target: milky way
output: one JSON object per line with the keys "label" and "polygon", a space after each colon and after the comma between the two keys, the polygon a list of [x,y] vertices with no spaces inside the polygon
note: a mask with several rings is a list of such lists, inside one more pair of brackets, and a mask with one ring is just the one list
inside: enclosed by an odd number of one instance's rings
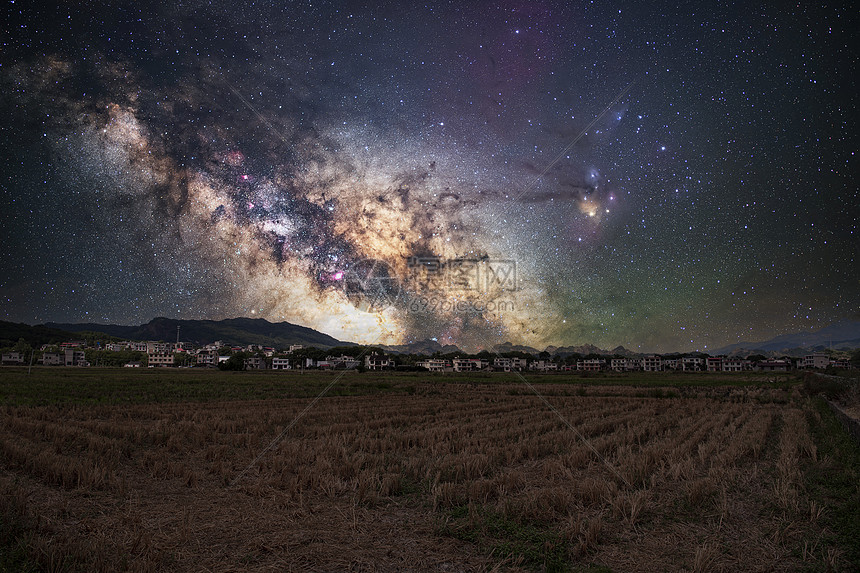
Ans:
{"label": "milky way", "polygon": [[105,8],[9,6],[10,22],[2,56],[3,234],[2,315],[6,320],[141,323],[155,316],[190,318],[258,317],[299,323],[349,341],[398,344],[427,337],[473,349],[506,340],[537,346],[589,343],[653,350],[692,350],[822,325],[860,312],[857,254],[856,116],[850,37],[856,12],[847,4],[810,13],[714,7],[696,12],[598,7],[591,4],[509,2],[414,6],[290,3],[278,8],[219,3],[181,3],[151,11],[126,2]]}

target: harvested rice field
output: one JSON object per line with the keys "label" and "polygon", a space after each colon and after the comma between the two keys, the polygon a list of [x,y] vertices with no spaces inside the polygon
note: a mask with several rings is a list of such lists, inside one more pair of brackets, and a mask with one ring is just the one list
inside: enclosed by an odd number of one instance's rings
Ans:
{"label": "harvested rice field", "polygon": [[[314,397],[314,392],[296,390],[303,382],[295,377],[281,384],[294,386],[264,399],[212,399],[137,403],[5,403],[0,421],[3,568],[48,571],[824,571],[853,569],[857,552],[841,532],[857,449],[840,437],[826,409],[802,393],[800,384],[711,386],[674,384],[670,388],[574,381],[531,386],[513,377],[451,382],[431,377],[389,378],[352,374],[335,384],[367,385],[367,392]],[[848,476],[848,493],[833,488],[832,476]]]}

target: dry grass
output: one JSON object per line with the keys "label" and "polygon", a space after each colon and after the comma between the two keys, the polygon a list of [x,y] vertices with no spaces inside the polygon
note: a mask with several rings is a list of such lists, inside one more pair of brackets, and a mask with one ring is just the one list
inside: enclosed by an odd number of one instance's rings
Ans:
{"label": "dry grass", "polygon": [[[0,477],[5,505],[33,520],[28,552],[47,571],[75,567],[91,570],[482,570],[540,566],[468,536],[488,511],[502,521],[507,536],[518,527],[538,528],[564,540],[568,562],[598,562],[618,570],[656,571],[801,570],[806,559],[838,560],[832,548],[807,546],[824,509],[807,498],[799,468],[802,460],[817,458],[801,406],[702,390],[676,398],[637,397],[631,389],[612,387],[613,396],[551,396],[552,403],[589,441],[593,450],[577,439],[537,398],[511,393],[512,386],[427,385],[414,395],[334,397],[320,401],[234,485],[233,481],[303,408],[307,399],[88,407],[7,407],[0,423]],[[456,519],[462,538],[440,535],[439,522]]]}

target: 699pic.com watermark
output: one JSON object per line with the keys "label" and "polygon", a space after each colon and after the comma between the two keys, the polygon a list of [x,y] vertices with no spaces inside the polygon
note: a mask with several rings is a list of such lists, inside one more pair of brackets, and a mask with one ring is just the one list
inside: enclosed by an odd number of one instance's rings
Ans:
{"label": "699pic.com watermark", "polygon": [[423,292],[436,292],[445,290],[474,291],[497,294],[504,291],[517,291],[517,263],[511,259],[471,258],[466,257],[450,259],[434,256],[423,257],[410,257],[407,261],[407,268],[410,274],[409,282]]}
{"label": "699pic.com watermark", "polygon": [[409,284],[417,294],[407,297],[406,308],[408,312],[420,314],[478,314],[515,311],[515,302],[505,299],[505,293],[511,293],[517,290],[516,262],[510,259],[466,258],[445,259],[433,256],[411,258],[406,262],[410,273]]}
{"label": "699pic.com watermark", "polygon": [[342,269],[322,276],[325,284],[337,286],[355,307],[368,312],[380,312],[390,307],[406,308],[408,312],[434,314],[442,313],[475,314],[515,311],[515,303],[504,293],[512,293],[517,290],[516,262],[510,259],[466,258],[445,259],[435,256],[409,257],[406,264],[407,276],[399,276],[391,265],[382,260],[366,259],[353,261]]}
{"label": "699pic.com watermark", "polygon": [[407,311],[416,314],[479,314],[503,312],[515,311],[515,302],[508,300],[493,300],[489,301],[477,300],[460,300],[436,296],[421,296],[417,297],[410,297],[406,306]]}

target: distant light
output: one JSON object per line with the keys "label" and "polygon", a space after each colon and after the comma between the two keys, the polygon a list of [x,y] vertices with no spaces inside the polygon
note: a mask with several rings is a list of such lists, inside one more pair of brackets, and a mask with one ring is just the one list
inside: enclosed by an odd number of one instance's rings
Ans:
{"label": "distant light", "polygon": [[339,281],[343,279],[343,272],[341,271],[339,271],[335,273],[332,278],[337,281]]}

